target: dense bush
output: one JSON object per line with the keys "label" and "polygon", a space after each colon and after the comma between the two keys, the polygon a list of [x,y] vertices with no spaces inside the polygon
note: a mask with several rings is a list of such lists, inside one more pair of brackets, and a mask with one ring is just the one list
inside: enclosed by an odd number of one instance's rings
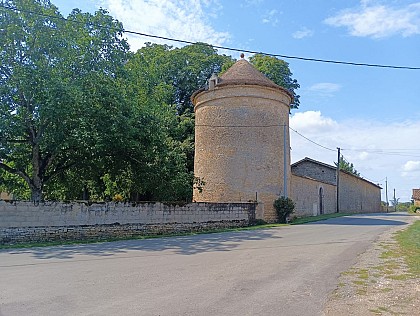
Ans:
{"label": "dense bush", "polygon": [[277,219],[278,223],[286,223],[286,220],[289,215],[293,213],[295,208],[295,204],[292,199],[288,198],[282,196],[275,200],[273,204],[277,214]]}
{"label": "dense bush", "polygon": [[412,213],[416,213],[419,212],[420,214],[420,206],[416,205],[411,205],[408,211],[408,212]]}

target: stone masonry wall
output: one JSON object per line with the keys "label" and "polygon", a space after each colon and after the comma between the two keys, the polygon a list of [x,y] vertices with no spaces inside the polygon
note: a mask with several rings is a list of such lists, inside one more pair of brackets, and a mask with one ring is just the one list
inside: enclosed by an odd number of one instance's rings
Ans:
{"label": "stone masonry wall", "polygon": [[292,173],[299,176],[307,177],[321,181],[334,185],[336,185],[336,171],[328,167],[308,161],[304,161],[292,167]]}
{"label": "stone masonry wall", "polygon": [[[293,173],[292,185],[294,198],[298,198],[297,205],[299,212],[305,215],[314,215],[319,212],[320,205],[316,206],[319,201],[319,191],[317,196],[315,189],[319,190],[320,186],[323,185],[324,200],[324,213],[332,213],[331,210],[336,210],[336,171],[332,168],[310,161],[303,161],[296,165],[292,166],[292,175]],[[378,186],[364,179],[343,171],[340,171],[339,202],[339,211],[345,213],[377,212],[381,212],[381,188]],[[301,179],[306,177],[306,181]]]}
{"label": "stone masonry wall", "polygon": [[183,206],[171,205],[160,203],[143,203],[139,204],[109,203],[87,205],[83,203],[63,203],[59,202],[43,203],[36,206],[29,202],[10,202],[0,201],[0,244],[12,244],[22,242],[32,242],[66,240],[78,240],[116,238],[126,238],[144,235],[157,235],[173,233],[180,233],[210,229],[247,226],[255,220],[256,203],[191,203]]}
{"label": "stone masonry wall", "polygon": [[356,213],[369,212],[381,212],[381,189],[373,184],[362,179],[340,171],[339,208],[340,212]]}
{"label": "stone masonry wall", "polygon": [[301,216],[315,216],[321,214],[320,191],[322,187],[322,194],[323,214],[328,214],[336,212],[336,186],[292,174],[292,186],[291,197],[295,204],[295,212],[293,215],[300,217]]}

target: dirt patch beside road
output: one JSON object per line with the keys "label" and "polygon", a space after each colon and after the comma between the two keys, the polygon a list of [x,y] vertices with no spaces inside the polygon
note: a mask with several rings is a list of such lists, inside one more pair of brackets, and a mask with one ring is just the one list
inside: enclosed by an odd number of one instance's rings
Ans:
{"label": "dirt patch beside road", "polygon": [[[402,257],[389,256],[385,255],[391,250],[396,249],[398,245],[394,235],[399,230],[406,228],[407,226],[394,228],[381,235],[369,250],[359,256],[358,261],[351,269],[345,272],[340,276],[337,288],[330,297],[324,309],[324,315],[351,315],[355,316],[378,315],[418,315],[420,306],[420,279],[418,275],[411,275]],[[420,218],[413,215],[410,219],[411,224]]]}

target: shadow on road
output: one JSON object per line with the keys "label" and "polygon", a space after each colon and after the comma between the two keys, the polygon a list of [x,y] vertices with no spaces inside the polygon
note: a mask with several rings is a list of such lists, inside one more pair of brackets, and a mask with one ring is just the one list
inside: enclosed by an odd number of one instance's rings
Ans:
{"label": "shadow on road", "polygon": [[42,247],[26,249],[17,249],[6,251],[12,254],[30,254],[39,259],[69,259],[73,258],[77,255],[87,255],[92,256],[108,257],[133,251],[143,251],[158,252],[170,250],[174,253],[185,255],[192,255],[207,252],[230,251],[236,248],[245,241],[281,238],[275,235],[275,230],[254,230],[250,231],[231,232],[221,233],[205,234],[177,237],[166,237],[153,239],[133,240],[85,244],[68,245],[49,247]]}
{"label": "shadow on road", "polygon": [[[157,253],[167,250],[171,253],[186,255],[191,255],[208,252],[212,252],[229,251],[234,250],[246,241],[257,241],[267,239],[274,239],[279,238],[277,229],[263,229],[256,230],[194,235],[178,237],[170,237],[151,239],[144,239],[109,242],[103,242],[91,244],[82,244],[46,247],[6,250],[9,254],[29,254],[38,259],[71,259],[80,255],[104,257],[110,257],[135,251],[141,251]],[[361,214],[350,216],[335,218],[303,225],[342,225],[365,226],[395,226],[408,225],[401,217],[407,215],[395,213],[382,213],[378,214]],[[145,254],[138,253],[135,255],[140,256]]]}
{"label": "shadow on road", "polygon": [[[322,221],[310,223],[316,225],[345,225],[368,226],[396,226],[407,225],[407,223],[403,221],[397,220],[402,216],[407,216],[407,215],[396,213],[377,213],[379,214],[356,215],[334,218]],[[377,216],[375,217],[371,216]]]}

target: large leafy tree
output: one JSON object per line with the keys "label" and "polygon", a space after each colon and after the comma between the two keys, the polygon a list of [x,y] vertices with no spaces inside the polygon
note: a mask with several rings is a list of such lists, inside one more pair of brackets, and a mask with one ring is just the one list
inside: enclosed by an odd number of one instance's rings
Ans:
{"label": "large leafy tree", "polygon": [[[131,80],[138,91],[138,99],[141,104],[149,104],[148,107],[157,108],[150,102],[156,102],[161,106],[165,104],[177,112],[177,122],[173,121],[167,130],[173,140],[179,141],[179,149],[186,155],[188,171],[193,172],[194,144],[194,110],[190,98],[194,91],[205,86],[212,73],[221,73],[236,62],[232,57],[218,54],[217,50],[207,44],[199,43],[178,48],[174,48],[170,46],[146,43],[145,47],[138,50],[127,64],[128,70],[131,75]],[[292,78],[292,74],[287,63],[279,59],[262,55],[255,55],[249,59],[251,63],[273,81],[291,91],[294,96],[292,107],[297,108],[299,104],[299,96],[295,93],[299,86],[296,80]]]}
{"label": "large leafy tree", "polygon": [[[50,199],[96,198],[105,199],[121,192],[126,198],[172,200],[190,198],[193,180],[194,132],[194,114],[190,96],[196,90],[204,86],[210,76],[233,64],[234,60],[230,56],[221,55],[209,45],[199,43],[179,48],[148,43],[133,55],[128,50],[128,45],[122,37],[122,25],[101,9],[93,15],[76,9],[65,20],[49,0],[4,0],[0,9],[0,43],[3,48],[0,54],[0,188],[6,188],[24,198],[29,191],[33,201],[41,201],[43,192]],[[254,56],[251,62],[271,79],[293,92],[299,87],[292,78],[288,65],[281,61],[268,59],[264,56]],[[295,105],[299,98],[295,94]]]}
{"label": "large leafy tree", "polygon": [[[145,47],[138,50],[127,65],[132,76],[131,82],[134,82],[140,94],[137,99],[143,104],[154,102],[160,105],[164,104],[177,112],[176,121],[172,121],[168,131],[173,140],[179,142],[179,148],[187,158],[187,170],[193,172],[194,142],[194,114],[193,105],[190,99],[193,92],[204,86],[212,74],[221,72],[224,65],[232,65],[233,59],[229,56],[218,54],[217,50],[206,44],[202,43],[176,48],[166,45],[146,43]],[[153,108],[157,105],[148,105]]]}
{"label": "large leafy tree", "polygon": [[207,81],[213,73],[220,73],[225,65],[231,65],[234,60],[229,56],[218,54],[218,51],[208,44],[200,43],[185,46],[181,48],[173,48],[172,46],[146,43],[145,47],[138,50],[133,57],[131,69],[136,68],[137,74],[148,88],[152,89],[160,84],[166,85],[167,92],[165,101],[175,106],[178,114],[193,113],[193,107],[190,97],[199,88],[204,87]]}
{"label": "large leafy tree", "polygon": [[291,104],[291,108],[298,108],[300,104],[300,96],[295,92],[300,86],[297,80],[292,77],[293,75],[289,67],[289,64],[283,60],[279,59],[275,57],[262,54],[255,54],[249,58],[251,64],[253,64],[258,70],[264,74],[271,80],[280,86],[286,89],[292,93],[294,98]]}
{"label": "large leafy tree", "polygon": [[41,201],[44,186],[55,177],[77,165],[87,165],[99,156],[110,152],[109,143],[116,148],[121,141],[119,137],[126,132],[127,119],[123,114],[129,110],[123,102],[124,91],[119,90],[123,73],[123,65],[128,56],[128,44],[121,37],[122,25],[101,10],[92,15],[75,10],[67,18],[73,22],[66,22],[55,7],[47,0],[7,0],[1,2],[4,7],[0,8],[0,44],[2,48],[0,55],[0,165],[3,174],[7,173],[18,177],[25,182],[30,189],[32,201]]}

